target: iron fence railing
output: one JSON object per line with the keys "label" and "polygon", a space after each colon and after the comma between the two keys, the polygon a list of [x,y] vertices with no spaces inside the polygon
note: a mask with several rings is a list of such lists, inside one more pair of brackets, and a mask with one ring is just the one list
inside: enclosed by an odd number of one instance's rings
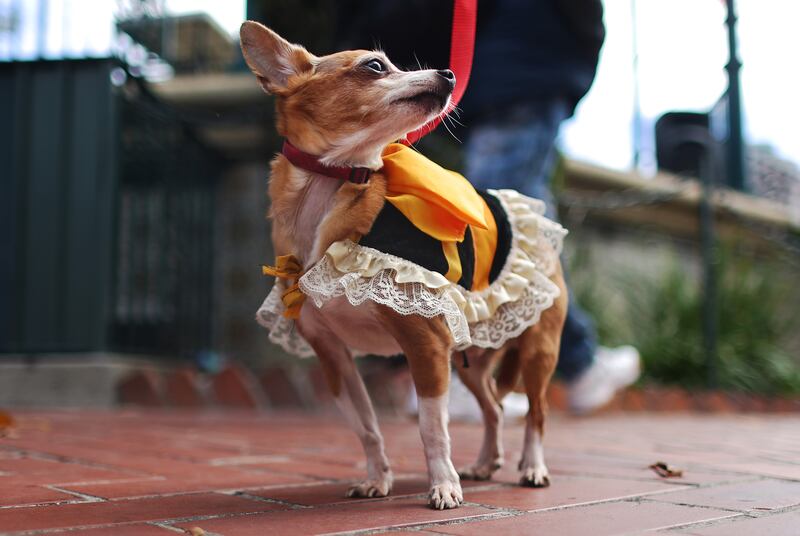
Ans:
{"label": "iron fence railing", "polygon": [[215,194],[222,161],[195,136],[193,128],[152,97],[136,80],[114,85],[110,76],[122,66],[114,59],[19,62],[0,64],[0,243],[4,254],[0,256],[0,353],[42,353],[116,351],[178,356],[188,356],[213,347],[212,324]]}
{"label": "iron fence railing", "polygon": [[190,128],[149,94],[145,93],[124,104],[121,149],[121,169],[117,216],[115,284],[110,338],[112,346],[120,350],[186,356],[212,347],[213,265],[215,185],[221,170],[218,159],[196,138]]}

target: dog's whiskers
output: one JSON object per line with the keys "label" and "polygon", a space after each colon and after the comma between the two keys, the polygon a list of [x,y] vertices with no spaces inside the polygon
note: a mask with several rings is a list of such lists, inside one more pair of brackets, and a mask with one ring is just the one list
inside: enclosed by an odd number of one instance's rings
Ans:
{"label": "dog's whiskers", "polygon": [[423,70],[422,64],[421,63],[415,51],[414,56],[415,60],[418,66],[419,70]]}
{"label": "dog's whiskers", "polygon": [[446,120],[450,117],[446,115],[445,115],[443,120],[441,124],[442,124],[450,135],[459,143],[463,143],[453,132],[447,124]]}

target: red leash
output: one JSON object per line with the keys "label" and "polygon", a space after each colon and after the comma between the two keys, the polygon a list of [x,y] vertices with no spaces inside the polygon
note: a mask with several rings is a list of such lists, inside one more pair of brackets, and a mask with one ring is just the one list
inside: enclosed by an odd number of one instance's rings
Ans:
{"label": "red leash", "polygon": [[[456,76],[456,83],[447,112],[455,108],[460,101],[466,89],[469,79],[473,58],[477,13],[477,0],[454,0],[453,25],[452,24],[450,59],[450,68]],[[408,145],[413,144],[437,127],[445,114],[443,114],[414,131],[409,133],[404,141]]]}

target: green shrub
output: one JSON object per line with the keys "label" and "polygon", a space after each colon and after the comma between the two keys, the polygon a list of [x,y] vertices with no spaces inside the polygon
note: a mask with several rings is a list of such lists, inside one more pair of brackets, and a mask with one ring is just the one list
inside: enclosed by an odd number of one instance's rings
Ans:
{"label": "green shrub", "polygon": [[[699,281],[674,257],[669,267],[656,277],[632,271],[604,278],[603,284],[597,284],[600,278],[586,257],[578,256],[573,263],[572,289],[577,299],[596,319],[600,341],[606,345],[632,344],[640,350],[644,367],[642,380],[693,388],[707,387],[709,376],[703,340],[703,299]],[[800,366],[787,349],[786,341],[800,326],[794,308],[787,297],[797,292],[773,265],[735,258],[725,251],[717,257],[718,283],[718,346],[716,376],[719,388],[770,394],[800,394]]]}

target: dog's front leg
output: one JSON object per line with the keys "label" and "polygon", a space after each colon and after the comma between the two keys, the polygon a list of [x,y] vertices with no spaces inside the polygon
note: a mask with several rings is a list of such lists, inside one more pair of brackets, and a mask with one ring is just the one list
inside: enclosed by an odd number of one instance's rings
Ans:
{"label": "dog's front leg", "polygon": [[463,501],[463,495],[458,475],[451,460],[450,440],[447,427],[448,421],[448,414],[447,410],[448,396],[446,392],[438,396],[418,396],[419,422],[420,432],[424,446],[430,484],[429,501],[430,506],[436,509],[446,509],[455,508],[461,505]]}
{"label": "dog's front leg", "polygon": [[327,326],[318,311],[309,307],[305,307],[299,325],[301,332],[317,354],[338,408],[350,426],[360,439],[367,458],[367,479],[350,487],[346,493],[346,497],[385,497],[391,492],[393,477],[385,451],[383,438],[379,429],[377,418],[367,391],[359,372],[351,355],[344,344]]}
{"label": "dog's front leg", "polygon": [[450,334],[441,317],[430,319],[412,315],[402,316],[388,309],[382,309],[381,314],[387,329],[395,338],[403,350],[408,361],[418,398],[419,426],[424,448],[430,484],[429,501],[430,506],[437,509],[455,508],[463,504],[463,495],[458,474],[451,461],[450,439],[448,432],[448,391],[450,375]]}

